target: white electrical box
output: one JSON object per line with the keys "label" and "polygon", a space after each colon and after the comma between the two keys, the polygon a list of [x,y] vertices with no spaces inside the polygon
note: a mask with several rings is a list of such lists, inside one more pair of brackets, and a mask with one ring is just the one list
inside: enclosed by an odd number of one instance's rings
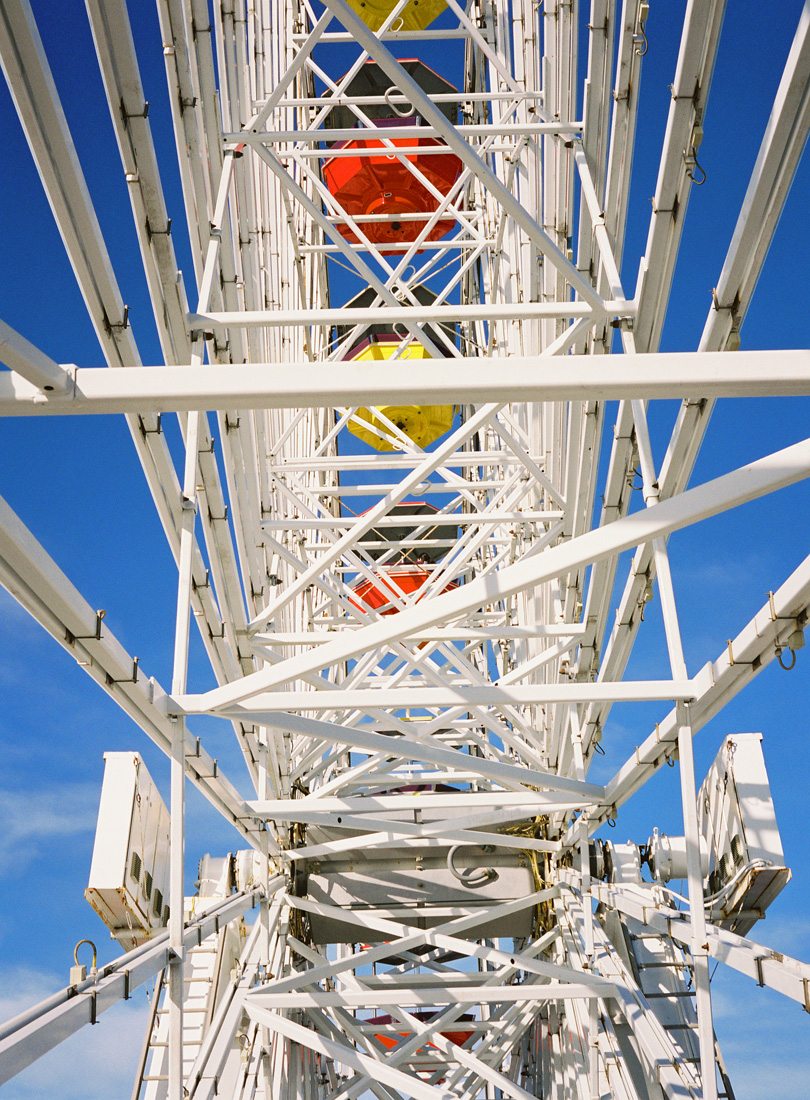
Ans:
{"label": "white electrical box", "polygon": [[84,895],[126,951],[145,942],[156,931],[168,923],[167,889],[169,870],[169,814],[139,754],[130,752],[105,753],[105,768],[89,883]]}
{"label": "white electrical box", "polygon": [[758,733],[733,734],[726,738],[701,787],[697,804],[699,828],[709,852],[710,863],[706,900],[716,922],[742,935],[746,934],[791,877],[786,867],[761,745],[762,735]]}

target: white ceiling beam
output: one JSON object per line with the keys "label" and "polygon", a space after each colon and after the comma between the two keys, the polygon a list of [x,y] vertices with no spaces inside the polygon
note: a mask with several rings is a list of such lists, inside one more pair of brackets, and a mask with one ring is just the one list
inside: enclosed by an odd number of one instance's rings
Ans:
{"label": "white ceiling beam", "polygon": [[565,357],[565,371],[544,357],[471,358],[442,359],[438,371],[434,360],[408,360],[408,370],[375,362],[373,372],[364,361],[341,363],[339,372],[333,363],[212,365],[131,367],[124,373],[100,368],[75,368],[73,384],[64,395],[44,395],[35,384],[12,373],[0,373],[0,416],[189,411],[197,409],[318,407],[389,404],[532,401],[799,396],[810,394],[810,350],[736,352],[695,352],[597,357]]}
{"label": "white ceiling beam", "polygon": [[[605,798],[605,788],[600,785],[583,782],[539,769],[469,755],[436,743],[434,739],[418,740],[414,737],[379,734],[366,727],[342,726],[333,723],[289,713],[257,712],[256,721],[260,724],[323,740],[328,744],[350,745],[356,748],[395,757],[473,771],[490,780],[521,788],[525,783],[541,788],[568,792],[582,799],[582,805]],[[161,702],[174,708],[174,704],[168,697]]]}
{"label": "white ceiling beam", "polygon": [[[337,128],[311,130],[265,131],[255,132],[241,131],[222,134],[224,142],[232,145],[294,142],[315,143],[354,140],[369,136],[364,130],[368,130],[372,135],[378,135],[382,127],[373,126],[356,128]],[[582,133],[583,126],[582,122],[528,122],[519,124],[497,123],[456,125],[456,132],[464,137],[475,136],[531,136],[539,134],[551,134],[574,135]],[[419,125],[409,129],[408,136],[415,139],[441,136],[433,126]],[[335,105],[358,104],[364,101],[386,100],[382,97],[355,97],[339,96]],[[334,155],[334,150],[330,149],[319,154],[325,157]],[[433,103],[443,99],[447,101],[448,97],[430,96]],[[391,96],[392,101],[406,97]],[[509,99],[521,98],[512,94]]]}
{"label": "white ceiling beam", "polygon": [[479,986],[457,987],[433,986],[425,990],[415,988],[375,991],[366,989],[329,992],[301,991],[278,993],[255,992],[250,998],[250,1005],[276,1009],[314,1007],[385,1007],[393,1003],[400,1005],[427,1006],[486,1003],[491,1004],[526,1001],[540,1002],[573,998],[602,999],[613,995],[611,987],[606,985],[597,987],[585,984],[553,982],[544,984],[532,983],[485,988]]}
{"label": "white ceiling beam", "polygon": [[522,807],[528,817],[571,802],[569,796],[547,792],[526,791],[511,792],[502,790],[461,792],[456,794],[427,792],[417,792],[400,795],[381,794],[358,797],[319,797],[315,794],[295,799],[270,799],[250,801],[248,805],[259,816],[288,821],[308,821],[319,815],[348,812],[355,814],[369,814],[402,810],[427,812],[472,807],[482,810],[489,806],[504,808]]}
{"label": "white ceiling beam", "polygon": [[[702,693],[703,688],[689,680],[661,680],[582,683],[559,683],[499,686],[497,682],[482,685],[450,684],[434,687],[403,686],[392,688],[361,688],[261,694],[250,700],[249,706],[241,705],[233,711],[233,716],[244,720],[252,713],[302,711],[359,710],[365,712],[377,709],[423,708],[584,703],[602,701],[622,702],[677,701],[690,701]],[[228,707],[218,712],[222,716],[232,716]]]}

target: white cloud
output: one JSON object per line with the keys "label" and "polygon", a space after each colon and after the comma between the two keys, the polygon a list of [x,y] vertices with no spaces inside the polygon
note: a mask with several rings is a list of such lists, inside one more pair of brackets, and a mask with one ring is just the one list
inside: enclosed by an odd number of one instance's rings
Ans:
{"label": "white cloud", "polygon": [[810,1075],[810,1044],[804,1039],[806,1027],[800,1006],[770,989],[758,987],[754,981],[738,973],[720,967],[712,984],[712,1003],[717,1035],[737,1100],[807,1100]]}
{"label": "white cloud", "polygon": [[[85,1027],[32,1064],[2,1087],[3,1100],[43,1100],[57,1097],[61,1100],[129,1100],[148,1017],[149,1007],[145,990],[142,986],[133,993],[131,1000],[114,1006],[101,1016],[97,1025]],[[64,987],[66,976],[28,968],[0,969],[0,1019],[6,1020]]]}
{"label": "white cloud", "polygon": [[764,921],[759,922],[750,933],[750,938],[761,944],[800,960],[807,960],[810,956],[810,921],[807,917],[797,915],[793,916],[783,915],[774,916],[769,914]]}
{"label": "white cloud", "polygon": [[95,784],[65,784],[58,787],[49,787],[36,790],[0,790],[0,835],[2,839],[0,850],[0,873],[13,872],[18,875],[39,853],[41,845],[51,843],[55,838],[89,832],[94,829],[98,810],[99,790]]}

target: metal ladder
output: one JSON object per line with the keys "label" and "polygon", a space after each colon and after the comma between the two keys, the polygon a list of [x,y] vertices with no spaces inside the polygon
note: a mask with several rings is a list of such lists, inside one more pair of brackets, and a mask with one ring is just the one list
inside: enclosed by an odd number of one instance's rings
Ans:
{"label": "metal ladder", "polygon": [[[188,1075],[199,1052],[206,1029],[214,1009],[215,973],[220,954],[220,937],[215,935],[187,952],[184,985],[183,1068],[184,1078]],[[165,1100],[168,1090],[168,989],[163,970],[156,984],[151,1015],[133,1089],[132,1100]]]}
{"label": "metal ladder", "polygon": [[[663,1030],[692,1036],[692,1041],[678,1043],[684,1050],[684,1061],[700,1066],[697,1026],[697,1014],[694,1002],[693,964],[685,949],[681,960],[675,959],[654,958],[648,961],[640,961],[639,954],[655,955],[654,951],[649,950],[644,946],[648,941],[651,946],[658,944],[664,953],[673,953],[679,950],[672,942],[664,940],[655,934],[636,935],[628,931],[627,935],[631,945],[634,965],[642,992],[658,1016]],[[717,1091],[721,1100],[736,1100],[715,1034],[714,1039],[715,1064],[725,1091]],[[667,973],[684,985],[683,989],[661,989],[662,982],[655,983],[653,976],[647,972]],[[664,1017],[681,1013],[682,1021],[674,1021]],[[672,1002],[669,1013],[662,1011],[664,1001]],[[643,943],[640,952],[635,945],[639,942]],[[684,973],[689,975],[688,980],[684,981]]]}

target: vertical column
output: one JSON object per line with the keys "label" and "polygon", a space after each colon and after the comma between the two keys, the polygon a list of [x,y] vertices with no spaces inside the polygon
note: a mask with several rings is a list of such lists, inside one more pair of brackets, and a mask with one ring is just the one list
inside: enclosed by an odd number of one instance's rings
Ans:
{"label": "vertical column", "polygon": [[[261,876],[261,881],[265,892],[260,903],[260,911],[259,918],[262,929],[260,945],[260,957],[264,963],[269,963],[269,945],[270,941],[269,912],[270,901],[268,894],[269,870],[267,826],[265,822],[265,831],[262,835],[263,841],[262,852],[263,860]],[[268,778],[268,729],[259,729],[258,738],[258,776],[257,795],[259,800],[263,801],[270,797]]]}
{"label": "vertical column", "polygon": [[717,1100],[714,1034],[709,976],[709,960],[700,856],[691,719],[688,705],[679,703],[678,741],[680,773],[686,843],[688,894],[690,904],[691,946],[694,968],[702,1083],[704,1100]]}
{"label": "vertical column", "polygon": [[[715,1049],[709,974],[709,965],[699,838],[691,719],[688,706],[680,701],[677,705],[679,762],[687,864],[688,897],[690,906],[691,948],[694,969],[702,1088],[704,1100],[717,1100]],[[673,679],[688,679],[684,656],[665,538],[653,541],[654,558]],[[634,400],[632,404],[647,506],[654,506],[658,499],[658,486],[655,477],[644,403]]]}
{"label": "vertical column", "polygon": [[[596,973],[593,922],[593,911],[590,868],[590,844],[587,817],[583,814],[580,818],[579,845],[583,930],[587,965],[592,973]],[[598,1044],[599,1004],[593,997],[588,1003],[588,1067],[590,1100],[599,1100],[598,1063]],[[571,740],[576,779],[585,782],[586,776],[582,743],[582,731],[576,704],[569,706]]]}
{"label": "vertical column", "polygon": [[[185,719],[177,718],[174,728],[171,773],[171,820],[170,939],[173,955],[169,968],[170,1022],[168,1060],[169,1069],[168,1100],[183,1100],[184,1092],[182,1048],[183,1033],[184,953],[183,947],[184,891],[183,867],[184,861],[184,785]],[[172,694],[185,694],[187,682],[195,523],[197,512],[197,471],[201,413],[195,410],[188,415],[186,426],[186,448],[182,498],[182,517]],[[210,306],[221,242],[221,234],[233,166],[233,154],[229,152],[224,158],[198,299],[197,312],[205,312]],[[203,333],[197,332],[192,346],[191,369],[202,364],[204,352]]]}
{"label": "vertical column", "polygon": [[[173,725],[171,773],[170,894],[170,940],[172,955],[169,964],[169,1001],[168,1100],[183,1100],[184,1092],[182,1043],[183,1039],[184,955],[183,939],[184,923],[184,802],[186,722],[184,718],[178,716]],[[200,413],[192,412],[187,419],[185,464],[182,497],[182,518],[172,691],[174,695],[186,693],[187,682],[195,518],[197,510],[196,499],[197,459],[200,419]]]}

